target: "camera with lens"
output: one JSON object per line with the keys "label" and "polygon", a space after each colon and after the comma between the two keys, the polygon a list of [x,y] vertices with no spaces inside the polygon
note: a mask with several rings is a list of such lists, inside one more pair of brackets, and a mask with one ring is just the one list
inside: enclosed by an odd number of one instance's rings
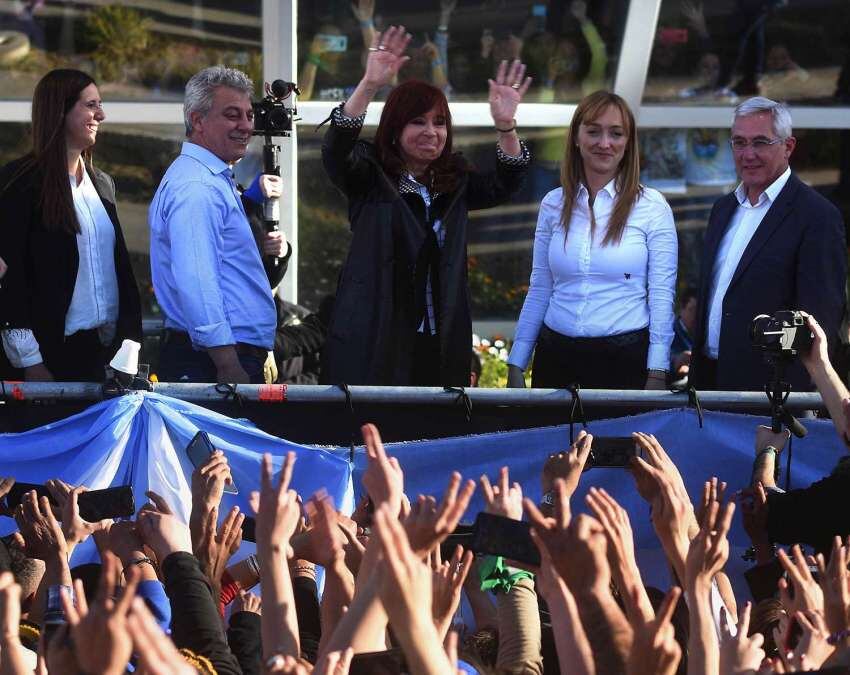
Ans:
{"label": "camera with lens", "polygon": [[759,315],[754,318],[750,330],[750,337],[753,345],[766,353],[788,358],[807,352],[813,344],[814,336],[808,324],[806,315],[802,311],[786,310],[774,312],[773,316],[765,315]]}
{"label": "camera with lens", "polygon": [[252,133],[256,136],[260,135],[268,137],[289,135],[292,130],[293,121],[297,112],[295,107],[288,107],[283,103],[293,93],[300,94],[298,87],[293,83],[278,79],[273,81],[270,86],[266,84],[266,96],[260,101],[252,104],[254,115],[254,129]]}

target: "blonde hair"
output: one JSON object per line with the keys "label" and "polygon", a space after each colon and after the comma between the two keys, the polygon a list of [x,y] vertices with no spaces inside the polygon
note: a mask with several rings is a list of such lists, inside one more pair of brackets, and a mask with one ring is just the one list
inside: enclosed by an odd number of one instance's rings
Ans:
{"label": "blonde hair", "polygon": [[[610,106],[620,111],[627,136],[627,142],[624,155],[619,165],[615,183],[617,192],[616,200],[602,245],[619,244],[631,210],[642,189],[639,181],[640,171],[637,132],[634,117],[627,103],[622,97],[607,91],[596,91],[582,99],[577,107],[568,130],[565,153],[561,168],[561,184],[563,191],[563,206],[561,220],[566,238],[579,184],[586,183],[583,160],[577,148],[579,129],[582,123],[590,123],[602,116]],[[591,208],[591,227],[596,228]]]}

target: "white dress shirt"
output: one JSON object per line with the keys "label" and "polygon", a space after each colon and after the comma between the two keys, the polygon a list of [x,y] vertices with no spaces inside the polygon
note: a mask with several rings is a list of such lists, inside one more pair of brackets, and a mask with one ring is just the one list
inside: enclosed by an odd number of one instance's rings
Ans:
{"label": "white dress shirt", "polygon": [[[114,339],[119,306],[118,284],[115,263],[115,228],[85,168],[82,179],[78,186],[75,176],[69,176],[76,217],[81,230],[76,236],[79,260],[75,284],[70,305],[66,314],[64,335],[69,336],[81,330],[98,328],[102,344],[108,344]],[[11,329],[2,331],[3,346],[12,367],[23,368],[43,362],[37,340],[30,329]]]}
{"label": "white dress shirt", "polygon": [[719,245],[714,264],[709,302],[706,343],[704,350],[708,357],[716,360],[719,356],[719,347],[724,298],[746,248],[772,204],[787,182],[791,172],[790,167],[762,192],[756,205],[752,205],[747,196],[747,190],[741,182],[734,192],[739,204]]}
{"label": "white dress shirt", "polygon": [[571,216],[567,241],[560,223],[563,200],[562,187],[549,192],[541,203],[535,237],[529,290],[520,315],[508,363],[524,369],[530,359],[542,322],[557,333],[571,337],[601,337],[621,334],[649,327],[650,335],[647,369],[669,369],[669,352],[673,334],[673,304],[677,272],[678,242],[672,211],[663,196],[656,190],[644,187],[632,208],[619,244],[602,246],[617,195],[613,180],[597,193],[592,208],[596,223],[595,231],[591,237],[589,194],[585,186],[580,186]]}

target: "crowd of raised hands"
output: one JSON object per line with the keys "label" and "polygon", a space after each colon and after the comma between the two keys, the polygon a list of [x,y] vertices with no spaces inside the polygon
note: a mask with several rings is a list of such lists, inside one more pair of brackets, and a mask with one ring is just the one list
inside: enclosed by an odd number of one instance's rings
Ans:
{"label": "crowd of raised hands", "polygon": [[[718,675],[850,667],[850,590],[847,569],[850,553],[838,538],[829,557],[806,558],[798,546],[777,555],[784,572],[774,599],[738,605],[724,570],[729,554],[728,534],[735,509],[723,483],[711,478],[694,505],[677,468],[654,435],[634,434],[641,453],[630,466],[637,492],[650,506],[652,523],[672,572],[669,591],[643,586],[628,514],[607,491],[590,486],[582,509],[571,503],[594,440],[583,431],[569,449],[549,457],[541,469],[543,503],[530,501],[504,467],[498,477],[479,479],[486,513],[528,523],[541,560],[539,567],[472,555],[472,551],[441,546],[464,518],[477,484],[453,472],[441,497],[406,497],[400,463],[386,453],[376,427],[366,424],[362,429],[368,462],[362,482],[366,493],[351,517],[339,513],[328,494],[301,497],[290,487],[297,465],[290,452],[276,473],[271,455],[263,457],[259,490],[249,497],[255,520],[256,554],[234,563],[231,558],[241,549],[244,515],[237,507],[219,514],[224,487],[231,478],[226,456],[217,451],[191,475],[192,503],[188,526],[176,515],[180,510],[153,492],[134,520],[90,522],[81,519],[77,500],[85,488],[49,480],[50,500],[28,492],[13,513],[19,531],[5,540],[13,570],[0,575],[0,674],[115,675],[129,671],[157,675],[200,673],[402,673],[452,675],[457,673],[692,674]],[[100,565],[68,566],[74,548],[91,537],[100,555]],[[464,593],[473,617],[457,620]],[[316,566],[324,571],[324,588],[319,599]],[[0,493],[8,493],[13,481],[0,482]],[[259,598],[248,590],[262,581]]]}

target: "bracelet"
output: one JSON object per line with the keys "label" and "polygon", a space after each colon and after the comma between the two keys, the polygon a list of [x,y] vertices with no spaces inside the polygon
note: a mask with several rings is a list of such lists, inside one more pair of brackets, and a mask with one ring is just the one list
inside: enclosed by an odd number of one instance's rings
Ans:
{"label": "bracelet", "polygon": [[768,445],[762,449],[757,452],[756,459],[765,454],[771,453],[776,457],[779,453],[776,447],[772,446],[773,445]]}
{"label": "bracelet", "polygon": [[361,20],[360,23],[361,28],[372,28],[374,27],[374,23],[372,19],[367,19],[369,20]]}
{"label": "bracelet", "polygon": [[292,568],[292,574],[301,573],[308,573],[315,576],[316,572],[316,569],[314,565],[299,565]]}
{"label": "bracelet", "polygon": [[148,564],[155,568],[153,560],[148,557],[142,557],[137,559],[132,560],[126,564],[122,570],[122,575],[126,576],[126,570],[130,567],[135,565]]}
{"label": "bracelet", "polygon": [[509,133],[516,130],[517,128],[516,120],[514,118],[513,122],[513,126],[507,129],[502,129],[496,126],[495,128],[498,132],[503,133]]}
{"label": "bracelet", "polygon": [[835,646],[837,643],[850,637],[850,629],[844,629],[828,636],[826,640],[828,644]]}
{"label": "bracelet", "polygon": [[318,67],[322,65],[321,56],[316,54],[309,54],[307,58],[307,62],[313,64]]}

